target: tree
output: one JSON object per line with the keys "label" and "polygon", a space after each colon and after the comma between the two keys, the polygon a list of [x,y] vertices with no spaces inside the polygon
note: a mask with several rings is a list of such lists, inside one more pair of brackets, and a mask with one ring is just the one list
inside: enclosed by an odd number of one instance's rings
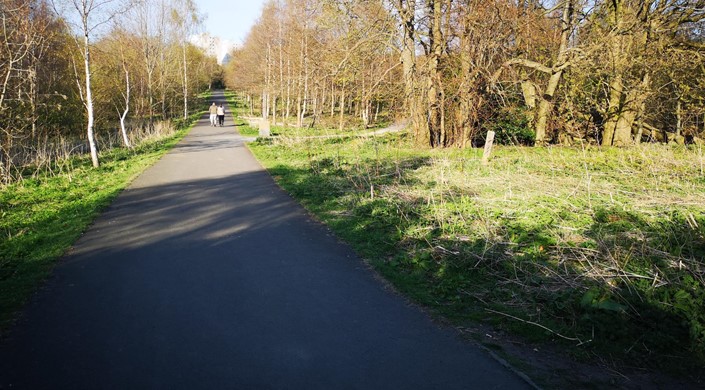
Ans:
{"label": "tree", "polygon": [[124,146],[128,148],[132,148],[127,129],[127,118],[132,104],[133,92],[133,74],[132,67],[139,63],[139,41],[138,37],[127,32],[117,22],[106,38],[99,42],[99,49],[94,57],[96,61],[94,76],[95,96],[98,105],[106,106],[105,111],[109,112],[114,111],[117,115],[119,121],[121,138]]}
{"label": "tree", "polygon": [[[314,123],[326,108],[341,129],[355,116],[364,127],[370,124],[373,102],[408,120],[417,142],[432,147],[480,145],[487,130],[509,128],[517,133],[498,138],[507,142],[542,145],[553,142],[570,143],[579,139],[610,145],[630,145],[644,133],[656,140],[686,142],[684,122],[690,117],[700,118],[689,127],[687,140],[698,141],[693,129],[705,129],[702,77],[703,23],[705,0],[519,0],[373,0],[325,0],[314,4],[309,0],[280,0],[269,4],[225,73],[228,85],[242,90],[261,108],[263,117],[277,114],[279,94],[284,118],[288,118],[290,109],[297,111],[297,125],[312,114]],[[687,71],[663,58],[665,53],[686,65]]]}
{"label": "tree", "polygon": [[199,15],[193,0],[174,0],[172,12],[172,20],[176,27],[175,31],[176,37],[181,46],[182,72],[183,104],[183,117],[185,121],[188,117],[189,81],[189,73],[188,68],[187,53],[188,39],[195,26],[199,24],[201,19]]}
{"label": "tree", "polygon": [[[29,16],[33,4],[19,1],[9,1],[3,0],[0,4],[2,26],[1,45],[2,55],[0,63],[0,113],[3,119],[1,127],[2,133],[2,141],[0,145],[0,173],[4,181],[9,180],[11,174],[13,142],[18,133],[11,122],[7,120],[13,117],[22,118],[23,116],[17,115],[21,109],[22,91],[21,82],[28,72],[27,65],[34,47],[38,45],[41,38],[32,24]],[[11,96],[14,92],[17,95]]]}
{"label": "tree", "polygon": [[71,127],[74,122],[70,92],[62,76],[67,69],[67,57],[64,53],[68,35],[44,0],[21,1],[17,0],[0,0],[0,180],[7,183],[13,179],[13,167],[16,162],[26,161],[30,143],[35,142],[44,134],[47,127],[59,124]]}
{"label": "tree", "polygon": [[593,37],[596,45],[607,41],[607,55],[605,60],[608,91],[602,145],[625,146],[634,144],[633,132],[642,122],[647,102],[654,90],[652,83],[655,70],[663,66],[659,63],[660,55],[669,47],[673,46],[675,37],[683,26],[699,22],[705,18],[705,1],[659,0],[648,1],[622,0],[616,0],[603,3],[600,13],[606,23],[598,25],[594,30],[599,34]]}
{"label": "tree", "polygon": [[[81,40],[77,39],[76,41],[83,64],[83,76],[79,76],[78,69],[76,69],[76,80],[85,109],[87,118],[86,131],[92,163],[95,168],[99,166],[98,152],[94,132],[94,125],[95,119],[92,80],[91,43],[95,35],[99,33],[99,29],[118,15],[127,11],[132,4],[122,0],[105,0],[98,2],[91,0],[65,0],[61,4],[68,8],[72,14],[74,22],[71,23],[81,35]],[[56,9],[60,0],[52,0]]]}
{"label": "tree", "polygon": [[404,108],[409,114],[416,138],[420,139],[423,132],[424,124],[423,114],[419,111],[419,97],[417,91],[417,80],[418,74],[416,52],[416,14],[417,12],[415,0],[396,0],[393,4],[400,20],[401,29],[400,50],[400,57],[403,68],[404,98]]}

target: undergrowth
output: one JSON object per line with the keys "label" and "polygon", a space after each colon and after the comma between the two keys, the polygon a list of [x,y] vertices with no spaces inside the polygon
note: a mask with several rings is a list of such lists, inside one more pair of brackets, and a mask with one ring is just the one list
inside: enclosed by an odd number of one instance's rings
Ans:
{"label": "undergrowth", "polygon": [[301,140],[279,137],[249,144],[251,149],[283,187],[345,239],[402,292],[453,321],[483,320],[537,341],[556,340],[579,357],[599,356],[641,367],[661,367],[678,373],[705,366],[705,181],[702,150],[648,144],[630,149],[598,148],[540,148],[498,147],[488,166],[481,165],[481,150],[419,150],[399,134],[383,138],[355,139],[350,138]]}
{"label": "undergrowth", "polygon": [[[390,120],[386,118],[387,112],[377,123],[366,128],[354,118],[346,117],[345,127],[342,131],[338,129],[339,121],[338,116],[331,117],[327,114],[321,115],[315,119],[307,117],[302,127],[294,126],[296,119],[294,114],[286,118],[279,117],[274,121],[270,120],[270,135],[285,138],[317,137],[322,138],[336,138],[342,135],[354,136],[366,133],[390,124]],[[226,91],[225,96],[233,115],[238,132],[242,135],[248,137],[259,137],[258,125],[261,117],[251,115],[246,101],[233,91]]]}

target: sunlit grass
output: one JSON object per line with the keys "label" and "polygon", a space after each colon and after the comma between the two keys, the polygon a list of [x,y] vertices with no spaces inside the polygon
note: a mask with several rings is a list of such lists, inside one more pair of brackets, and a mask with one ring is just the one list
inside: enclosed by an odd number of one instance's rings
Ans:
{"label": "sunlit grass", "polygon": [[[337,232],[403,292],[454,321],[486,320],[535,340],[557,339],[578,355],[605,354],[636,364],[683,367],[682,360],[703,364],[705,345],[705,178],[703,171],[704,152],[692,148],[648,145],[627,149],[605,148],[531,148],[499,147],[486,167],[481,162],[481,150],[424,150],[412,147],[403,134],[376,138],[346,138],[328,139],[281,137],[251,144],[251,148],[279,183]],[[528,322],[543,324],[554,334]]]}

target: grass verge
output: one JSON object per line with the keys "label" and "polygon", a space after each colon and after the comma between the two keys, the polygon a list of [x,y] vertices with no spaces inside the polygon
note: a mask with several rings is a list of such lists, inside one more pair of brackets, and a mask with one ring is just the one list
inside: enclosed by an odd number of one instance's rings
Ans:
{"label": "grass verge", "polygon": [[[376,128],[382,128],[390,124],[390,121],[381,121],[375,127],[365,128],[361,126],[353,127],[347,126],[352,123],[345,122],[347,127],[342,131],[337,128],[338,124],[337,116],[333,121],[329,116],[323,115],[319,120],[313,120],[307,117],[307,124],[302,127],[287,126],[283,124],[284,118],[278,118],[275,123],[270,124],[270,135],[283,138],[320,137],[334,137],[347,136],[352,137],[372,131]],[[233,91],[226,91],[225,96],[233,115],[239,133],[244,136],[249,137],[259,137],[259,131],[256,122],[260,117],[253,117],[249,115],[247,102],[245,101]],[[289,117],[287,121],[292,122],[296,119]]]}
{"label": "grass verge", "polygon": [[252,151],[282,187],[329,226],[403,293],[459,325],[478,320],[519,335],[529,342],[549,342],[559,345],[579,359],[613,361],[633,367],[662,368],[675,373],[700,374],[705,363],[705,252],[705,157],[702,150],[650,145],[628,149],[598,148],[497,148],[489,166],[481,165],[481,150],[423,150],[412,147],[404,135],[390,135],[383,138],[300,140],[279,137],[249,144]]}
{"label": "grass verge", "polygon": [[234,122],[238,132],[243,136],[248,137],[256,137],[260,134],[258,128],[249,125],[249,122],[242,117],[246,117],[247,111],[245,102],[234,91],[226,90],[224,94],[230,110],[231,110]]}
{"label": "grass verge", "polygon": [[143,143],[132,150],[124,149],[114,149],[101,154],[101,167],[95,170],[91,165],[90,159],[84,156],[61,162],[61,168],[33,174],[17,183],[4,187],[0,192],[0,331],[5,331],[28,298],[50,273],[55,263],[80,236],[94,219],[130,182],[167,152],[184,136],[202,113],[196,113],[189,123],[182,121],[179,125],[181,129],[167,137]]}

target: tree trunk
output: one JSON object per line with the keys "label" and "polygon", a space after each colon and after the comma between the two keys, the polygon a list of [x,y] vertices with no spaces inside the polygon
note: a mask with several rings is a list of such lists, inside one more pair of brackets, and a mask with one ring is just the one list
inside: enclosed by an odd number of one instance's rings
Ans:
{"label": "tree trunk", "polygon": [[153,79],[153,71],[147,71],[147,78],[148,112],[148,125],[150,130],[154,128],[154,102]]}
{"label": "tree trunk", "polygon": [[166,62],[165,55],[165,51],[162,46],[160,49],[160,61],[162,65],[159,71],[159,81],[160,95],[161,115],[161,119],[165,120],[169,115],[167,111],[167,99],[166,76],[165,64]]}
{"label": "tree trunk", "polygon": [[440,129],[439,127],[440,135],[440,146],[444,147],[448,146],[449,136],[447,132],[446,125],[445,100],[445,93],[443,88],[443,84],[439,82],[440,100]]}
{"label": "tree trunk", "polygon": [[[278,44],[279,52],[279,91],[278,95],[283,99],[285,95],[284,86],[284,71],[283,48],[283,41],[284,37],[283,32],[283,18],[279,17],[278,22],[279,20],[278,27],[278,34],[279,40]],[[275,111],[277,107],[276,102],[276,97],[275,100]]]}
{"label": "tree trunk", "polygon": [[30,105],[31,136],[33,140],[36,138],[37,126],[37,74],[36,67],[33,63],[29,70],[28,74],[29,90],[28,94],[28,98]]}
{"label": "tree trunk", "polygon": [[[631,64],[636,60],[633,56],[648,45],[652,23],[649,19],[649,10],[645,8],[638,10],[639,17],[636,24],[627,21],[625,15],[630,5],[623,0],[615,0],[610,2],[608,8],[612,32],[610,45],[611,79],[609,85],[608,107],[604,126],[602,146],[628,146],[634,143],[632,133],[635,125],[643,114],[645,109],[651,82],[649,68],[644,68],[640,83],[630,87],[624,84],[630,79],[624,77],[630,73]],[[643,3],[639,7],[646,7]]]}
{"label": "tree trunk", "polygon": [[461,135],[460,144],[463,148],[466,147],[471,135],[471,128],[473,125],[475,113],[472,110],[472,105],[470,100],[472,99],[472,86],[473,82],[471,50],[473,45],[470,38],[474,27],[471,23],[469,18],[465,18],[462,33],[460,40],[461,49],[460,56],[461,82],[460,84],[463,88],[458,93],[460,101],[459,108],[456,113],[456,125],[460,130]]}
{"label": "tree trunk", "polygon": [[682,134],[682,100],[679,93],[677,97],[676,108],[676,113],[675,111],[676,119],[676,136],[681,136]]}
{"label": "tree trunk", "polygon": [[297,93],[297,127],[300,128],[302,127],[302,117],[303,115],[302,110],[303,106],[302,95],[303,85],[304,59],[305,41],[302,35],[301,40],[300,56],[299,63],[300,63],[298,84]]}
{"label": "tree trunk", "polygon": [[548,84],[541,98],[536,116],[535,139],[536,145],[544,145],[549,141],[547,138],[547,127],[549,116],[553,113],[554,105],[553,99],[560,82],[563,72],[563,68],[568,59],[567,54],[570,35],[572,31],[572,24],[574,8],[573,4],[574,0],[566,0],[563,9],[561,23],[561,37],[558,55],[552,68]]}
{"label": "tree trunk", "polygon": [[96,141],[95,143],[94,128],[94,112],[92,91],[91,82],[91,73],[90,50],[88,32],[84,36],[84,56],[85,78],[85,103],[87,114],[87,135],[92,163],[95,168],[99,167],[99,162]]}
{"label": "tree trunk", "polygon": [[186,121],[188,118],[188,72],[187,53],[186,51],[187,47],[185,39],[182,43],[183,77],[183,119]]}
{"label": "tree trunk", "polygon": [[615,75],[610,85],[610,93],[608,109],[608,119],[605,123],[602,144],[604,146],[629,146],[634,144],[634,139],[632,136],[633,128],[638,119],[643,113],[645,109],[646,100],[648,96],[647,92],[650,86],[650,76],[648,72],[643,75],[641,83],[634,89],[628,93],[625,93],[621,74]]}
{"label": "tree trunk", "polygon": [[536,114],[535,137],[537,145],[542,145],[548,143],[547,134],[547,126],[548,120],[554,108],[553,98],[559,84],[563,71],[558,71],[551,74],[547,88],[540,100],[539,106]]}
{"label": "tree trunk", "polygon": [[345,83],[343,83],[343,85],[341,89],[340,101],[339,112],[339,129],[341,132],[344,128],[344,122],[345,100]]}
{"label": "tree trunk", "polygon": [[268,119],[270,112],[270,92],[272,88],[271,85],[271,45],[268,41],[267,46],[266,60],[265,71],[265,86],[263,91],[262,100],[263,103],[262,116],[263,119]]}
{"label": "tree trunk", "polygon": [[415,24],[416,0],[399,0],[395,3],[398,12],[402,20],[403,32],[401,54],[401,59],[403,67],[404,89],[404,105],[405,111],[409,113],[413,130],[417,140],[421,139],[425,121],[419,107],[419,100],[416,94],[417,65],[416,63]]}
{"label": "tree trunk", "polygon": [[439,101],[440,94],[439,81],[440,77],[438,69],[439,62],[442,52],[442,37],[440,25],[442,16],[441,9],[441,0],[428,0],[428,10],[431,15],[433,22],[431,29],[431,44],[432,52],[428,62],[427,97],[428,106],[427,104],[428,131],[429,137],[428,144],[432,147],[442,146],[440,126],[441,119]]}
{"label": "tree trunk", "polygon": [[535,128],[535,117],[536,119],[535,111],[537,107],[536,103],[538,96],[536,85],[528,79],[528,76],[525,70],[522,70],[522,78],[521,85],[522,93],[526,107],[528,108],[529,116],[529,125],[531,128]]}
{"label": "tree trunk", "polygon": [[334,81],[335,80],[331,79],[331,85],[330,104],[330,116],[332,119],[335,115],[335,88]]}
{"label": "tree trunk", "polygon": [[[304,79],[304,89],[302,106],[299,120],[300,126],[303,126],[304,120],[306,116],[308,110],[309,90],[309,78],[308,57],[306,52],[305,56]],[[306,39],[306,45],[308,44]]]}
{"label": "tree trunk", "polygon": [[[559,86],[564,70],[571,65],[568,56],[568,49],[570,38],[573,28],[574,0],[565,0],[563,6],[561,20],[561,34],[559,48],[555,59],[550,67],[527,59],[515,58],[505,62],[504,66],[517,65],[536,70],[549,75],[549,80],[543,93],[539,96],[534,85],[528,80],[526,73],[522,72],[521,88],[527,108],[536,112],[529,118],[534,126],[536,145],[543,145],[547,143],[547,127],[549,119],[554,109],[554,96]],[[497,77],[501,71],[500,69],[493,78]],[[538,105],[535,100],[539,100]]]}
{"label": "tree trunk", "polygon": [[289,122],[288,121],[290,117],[291,111],[291,61],[289,57],[287,60],[287,79],[286,98],[286,102],[285,121]]}
{"label": "tree trunk", "polygon": [[609,89],[610,93],[608,98],[607,119],[604,124],[604,128],[602,142],[602,146],[609,146],[613,145],[614,138],[617,128],[622,96],[622,77],[619,73],[614,75],[614,76],[610,82]]}
{"label": "tree trunk", "polygon": [[272,98],[271,105],[272,124],[275,125],[276,125],[277,115],[277,100],[278,98],[275,94]]}
{"label": "tree trunk", "polygon": [[125,123],[129,110],[131,91],[130,77],[128,68],[125,62],[123,60],[123,68],[125,75],[125,107],[120,119],[121,132],[123,139],[124,144],[127,148],[131,148],[131,144],[128,137]]}
{"label": "tree trunk", "polygon": [[377,123],[380,110],[380,103],[378,100],[376,103],[376,108],[374,116],[374,123]]}

